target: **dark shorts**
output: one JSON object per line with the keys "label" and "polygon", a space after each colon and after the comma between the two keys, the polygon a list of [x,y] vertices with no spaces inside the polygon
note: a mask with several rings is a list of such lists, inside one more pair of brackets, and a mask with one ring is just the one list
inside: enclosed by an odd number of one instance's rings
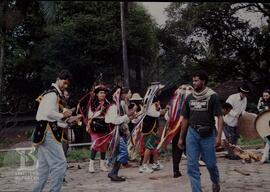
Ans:
{"label": "dark shorts", "polygon": [[155,149],[157,145],[156,142],[158,140],[158,136],[154,135],[156,134],[150,133],[152,134],[144,135],[144,147],[147,149],[151,150]]}

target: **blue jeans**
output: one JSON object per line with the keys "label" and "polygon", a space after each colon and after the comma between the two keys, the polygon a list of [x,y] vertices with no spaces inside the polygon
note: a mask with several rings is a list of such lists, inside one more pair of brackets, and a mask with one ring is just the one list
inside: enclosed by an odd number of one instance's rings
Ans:
{"label": "blue jeans", "polygon": [[120,137],[120,140],[118,146],[119,144],[118,148],[117,161],[121,163],[122,164],[127,164],[128,162],[128,153],[127,144],[124,138],[122,137]]}
{"label": "blue jeans", "polygon": [[57,143],[55,139],[53,138],[51,130],[50,129],[46,131],[46,135],[43,143],[38,146],[37,149],[38,153],[37,154],[38,158],[37,163],[38,163],[37,170],[37,179],[35,184],[33,188],[33,192],[41,192],[43,189],[47,181],[49,174],[51,175],[51,187],[50,192],[59,192],[61,189],[67,166],[66,160],[61,143]]}
{"label": "blue jeans", "polygon": [[216,160],[215,147],[215,133],[214,129],[212,133],[209,137],[203,138],[202,139],[199,135],[193,128],[189,127],[186,139],[186,145],[187,167],[187,171],[191,184],[192,192],[202,192],[201,186],[200,175],[199,165],[198,160],[199,162],[199,157],[201,156],[203,161],[204,161],[208,170],[210,174],[211,181],[214,183],[218,183],[219,181],[219,173]]}

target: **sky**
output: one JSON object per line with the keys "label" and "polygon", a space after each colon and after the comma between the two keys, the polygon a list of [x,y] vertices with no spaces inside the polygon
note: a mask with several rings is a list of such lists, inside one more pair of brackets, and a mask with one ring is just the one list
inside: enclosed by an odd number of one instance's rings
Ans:
{"label": "sky", "polygon": [[142,3],[144,6],[155,19],[158,24],[160,25],[165,24],[166,16],[163,11],[164,11],[164,8],[168,6],[171,3],[169,2],[142,2]]}
{"label": "sky", "polygon": [[[165,8],[171,3],[169,2],[142,2],[142,3],[144,6],[149,12],[153,17],[159,25],[164,25],[166,20],[166,16],[164,13],[164,8]],[[266,22],[265,18],[262,19],[261,14],[259,13],[241,12],[240,14],[239,12],[239,17],[245,20],[249,20],[251,25],[255,26],[259,26]]]}

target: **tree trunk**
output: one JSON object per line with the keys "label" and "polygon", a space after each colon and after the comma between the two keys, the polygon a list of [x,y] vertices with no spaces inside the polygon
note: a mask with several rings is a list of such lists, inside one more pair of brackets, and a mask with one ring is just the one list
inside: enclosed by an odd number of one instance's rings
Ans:
{"label": "tree trunk", "polygon": [[128,88],[129,88],[129,71],[128,67],[127,52],[127,43],[126,38],[125,21],[125,4],[128,2],[120,2],[121,14],[121,24],[122,40],[122,47],[123,63],[124,80],[124,86]]}
{"label": "tree trunk", "polygon": [[4,60],[4,38],[2,35],[2,38],[0,40],[0,130],[2,127],[2,112],[3,96],[3,76]]}

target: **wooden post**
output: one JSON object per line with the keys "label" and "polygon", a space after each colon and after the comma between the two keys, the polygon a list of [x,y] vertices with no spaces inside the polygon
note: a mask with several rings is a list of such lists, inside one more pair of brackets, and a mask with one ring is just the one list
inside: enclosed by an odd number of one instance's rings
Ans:
{"label": "wooden post", "polygon": [[123,64],[124,80],[124,86],[128,88],[129,88],[129,72],[127,56],[127,43],[126,38],[125,21],[125,4],[128,2],[120,2],[121,14],[121,24],[122,40],[122,48]]}

